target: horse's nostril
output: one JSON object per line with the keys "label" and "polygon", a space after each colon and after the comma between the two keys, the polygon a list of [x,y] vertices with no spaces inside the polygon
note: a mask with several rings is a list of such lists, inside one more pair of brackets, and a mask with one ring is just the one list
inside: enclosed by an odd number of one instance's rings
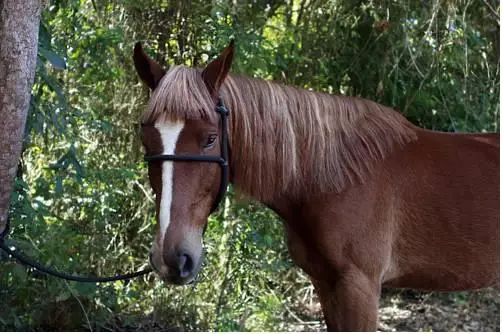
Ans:
{"label": "horse's nostril", "polygon": [[194,262],[190,255],[189,255],[185,253],[184,254],[178,255],[177,264],[179,272],[179,276],[183,278],[190,276],[194,268]]}

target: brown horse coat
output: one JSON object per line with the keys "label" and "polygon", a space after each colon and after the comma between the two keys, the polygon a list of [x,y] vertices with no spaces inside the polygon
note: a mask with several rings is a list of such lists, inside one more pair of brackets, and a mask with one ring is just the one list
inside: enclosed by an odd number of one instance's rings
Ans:
{"label": "brown horse coat", "polygon": [[[148,154],[169,152],[205,155],[219,151],[219,144],[208,139],[222,132],[218,116],[214,111],[216,99],[221,96],[231,111],[229,130],[231,180],[240,191],[260,201],[274,210],[284,219],[290,253],[295,262],[309,274],[318,293],[329,330],[376,330],[380,289],[381,285],[429,290],[449,291],[475,289],[495,284],[499,281],[499,134],[453,134],[429,131],[416,127],[392,109],[367,100],[310,92],[261,80],[227,75],[232,62],[233,48],[231,44],[220,56],[202,71],[177,65],[166,72],[136,46],[134,58],[138,74],[155,91],[141,120],[147,125],[142,139]],[[160,225],[152,253],[152,264],[163,279],[172,283],[188,283],[200,269],[201,238],[220,180],[217,166],[182,162],[156,162],[149,165],[150,180],[157,197],[157,215]]]}

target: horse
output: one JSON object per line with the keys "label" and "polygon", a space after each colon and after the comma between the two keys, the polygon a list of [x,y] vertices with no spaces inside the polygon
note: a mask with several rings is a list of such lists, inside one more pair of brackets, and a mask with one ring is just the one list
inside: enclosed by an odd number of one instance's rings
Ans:
{"label": "horse", "polygon": [[141,117],[142,137],[150,183],[156,198],[156,233],[151,252],[150,263],[159,277],[169,284],[186,284],[193,281],[201,268],[202,238],[208,217],[217,207],[228,181],[242,194],[255,199],[275,211],[284,221],[289,253],[295,263],[308,274],[319,297],[327,328],[331,331],[373,331],[377,329],[379,299],[382,286],[433,291],[454,291],[477,289],[499,283],[499,134],[468,134],[437,132],[419,128],[393,109],[366,99],[315,92],[273,82],[229,73],[234,55],[234,46],[232,41],[218,57],[203,68],[192,68],[179,65],[165,69],[146,54],[139,42],[134,46],[133,59],[139,77],[153,92]]}

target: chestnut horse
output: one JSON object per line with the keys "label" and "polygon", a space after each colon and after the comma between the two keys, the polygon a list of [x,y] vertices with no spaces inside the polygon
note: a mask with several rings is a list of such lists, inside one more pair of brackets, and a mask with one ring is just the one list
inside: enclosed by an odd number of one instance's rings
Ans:
{"label": "chestnut horse", "polygon": [[234,52],[232,43],[213,61],[202,70],[175,65],[166,71],[147,55],[138,42],[133,56],[138,75],[154,91],[142,119],[142,140],[146,152],[150,182],[156,197],[157,232],[151,255],[151,263],[158,275],[167,283],[186,284],[193,280],[201,267],[202,235],[209,215],[216,206],[226,186],[227,177],[239,191],[256,199],[275,211],[284,220],[290,256],[311,278],[320,299],[328,330],[374,331],[377,327],[378,304],[381,286],[442,291],[470,290],[497,284],[499,280],[499,134],[454,134],[424,130],[413,125],[395,110],[365,99],[324,94],[243,76],[228,75]]}

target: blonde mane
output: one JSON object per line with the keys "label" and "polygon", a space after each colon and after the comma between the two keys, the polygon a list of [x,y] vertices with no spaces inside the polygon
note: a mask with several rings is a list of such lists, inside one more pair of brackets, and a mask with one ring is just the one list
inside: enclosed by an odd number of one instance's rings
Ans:
{"label": "blonde mane", "polygon": [[[239,190],[260,201],[267,202],[285,193],[292,196],[328,192],[340,192],[354,184],[364,182],[371,173],[375,162],[381,161],[394,150],[417,138],[413,127],[403,116],[391,109],[371,101],[358,98],[338,96],[308,91],[267,81],[240,76],[230,76],[225,80],[220,93],[230,112],[229,128],[233,182]],[[205,119],[216,121],[219,116],[214,110],[215,106],[203,81],[199,70],[176,65],[168,71],[156,90],[142,119],[149,122],[170,119]]]}

